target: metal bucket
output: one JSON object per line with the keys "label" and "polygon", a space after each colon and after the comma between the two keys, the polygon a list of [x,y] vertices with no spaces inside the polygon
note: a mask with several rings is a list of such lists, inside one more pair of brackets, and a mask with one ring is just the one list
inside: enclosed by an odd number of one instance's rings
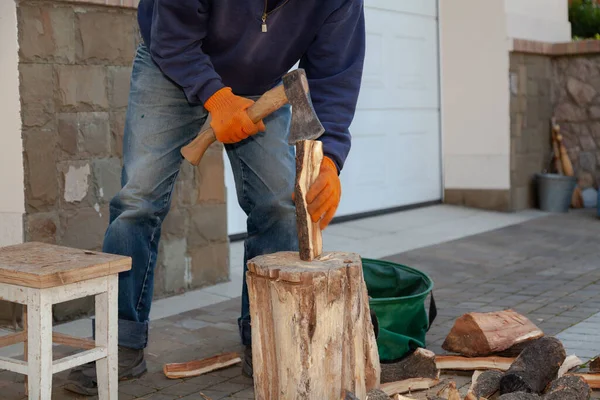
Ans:
{"label": "metal bucket", "polygon": [[536,175],[538,202],[540,210],[555,213],[565,213],[569,211],[573,193],[577,183],[576,177],[571,177],[558,174],[545,173]]}

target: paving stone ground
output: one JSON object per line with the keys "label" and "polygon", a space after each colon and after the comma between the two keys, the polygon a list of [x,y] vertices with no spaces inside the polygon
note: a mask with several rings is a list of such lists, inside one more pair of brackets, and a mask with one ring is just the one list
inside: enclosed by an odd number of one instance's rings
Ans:
{"label": "paving stone ground", "polygon": [[[437,353],[444,353],[441,344],[456,318],[470,311],[492,311],[511,308],[526,315],[548,335],[556,335],[563,340],[569,354],[575,353],[585,361],[600,352],[600,221],[588,210],[538,219],[458,240],[390,256],[385,259],[417,268],[429,274],[435,282],[434,294],[438,309],[438,316],[427,336],[427,347]],[[140,399],[164,400],[181,399],[204,399],[203,395],[215,400],[224,398],[253,399],[252,381],[241,375],[241,368],[237,366],[186,380],[167,380],[162,373],[163,363],[189,361],[228,351],[240,351],[236,321],[239,314],[240,298],[151,322],[150,342],[147,352],[149,373],[140,379],[120,384],[119,400]],[[7,400],[25,399],[22,376],[3,371],[0,375],[0,397]],[[429,393],[438,392],[450,379],[455,380],[464,394],[469,385],[471,373],[442,375],[442,383]],[[81,399],[62,389],[67,371],[54,376],[54,399]],[[414,396],[425,400],[426,391]],[[600,398],[597,391],[593,398]]]}

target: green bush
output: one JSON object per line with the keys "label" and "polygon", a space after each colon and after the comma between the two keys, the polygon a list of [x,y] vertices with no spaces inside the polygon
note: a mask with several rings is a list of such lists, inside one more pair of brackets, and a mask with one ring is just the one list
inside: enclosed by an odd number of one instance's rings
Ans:
{"label": "green bush", "polygon": [[600,38],[600,7],[594,0],[574,0],[569,7],[569,18],[572,28],[572,34],[574,39],[579,39]]}

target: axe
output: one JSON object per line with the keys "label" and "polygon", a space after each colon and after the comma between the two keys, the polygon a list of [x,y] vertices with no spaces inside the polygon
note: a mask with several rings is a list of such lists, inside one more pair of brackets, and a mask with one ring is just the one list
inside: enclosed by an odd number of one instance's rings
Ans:
{"label": "axe", "polygon": [[[303,140],[315,140],[323,134],[324,129],[315,112],[309,93],[308,84],[304,69],[296,69],[283,76],[283,84],[279,85],[263,94],[247,111],[249,118],[255,123],[269,115],[288,103],[292,106],[292,113],[288,143],[294,145]],[[195,139],[181,149],[181,153],[185,159],[195,166],[199,165],[204,154],[210,145],[216,141],[214,132],[210,126],[205,130],[201,131]]]}

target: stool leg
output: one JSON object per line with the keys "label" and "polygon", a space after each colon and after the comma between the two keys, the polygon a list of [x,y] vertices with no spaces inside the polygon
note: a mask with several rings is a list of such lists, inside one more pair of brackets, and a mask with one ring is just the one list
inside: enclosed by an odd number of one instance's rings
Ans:
{"label": "stool leg", "polygon": [[52,368],[53,361],[52,348],[52,306],[51,299],[48,292],[43,290],[29,289],[27,309],[27,351],[28,373],[28,394],[30,400],[51,400],[52,380],[53,375]]}
{"label": "stool leg", "polygon": [[118,276],[109,276],[107,279],[107,292],[96,295],[95,300],[96,336],[96,346],[102,346],[107,348],[107,358],[96,361],[98,385],[99,400],[118,400],[118,327],[117,323],[118,315]]}

